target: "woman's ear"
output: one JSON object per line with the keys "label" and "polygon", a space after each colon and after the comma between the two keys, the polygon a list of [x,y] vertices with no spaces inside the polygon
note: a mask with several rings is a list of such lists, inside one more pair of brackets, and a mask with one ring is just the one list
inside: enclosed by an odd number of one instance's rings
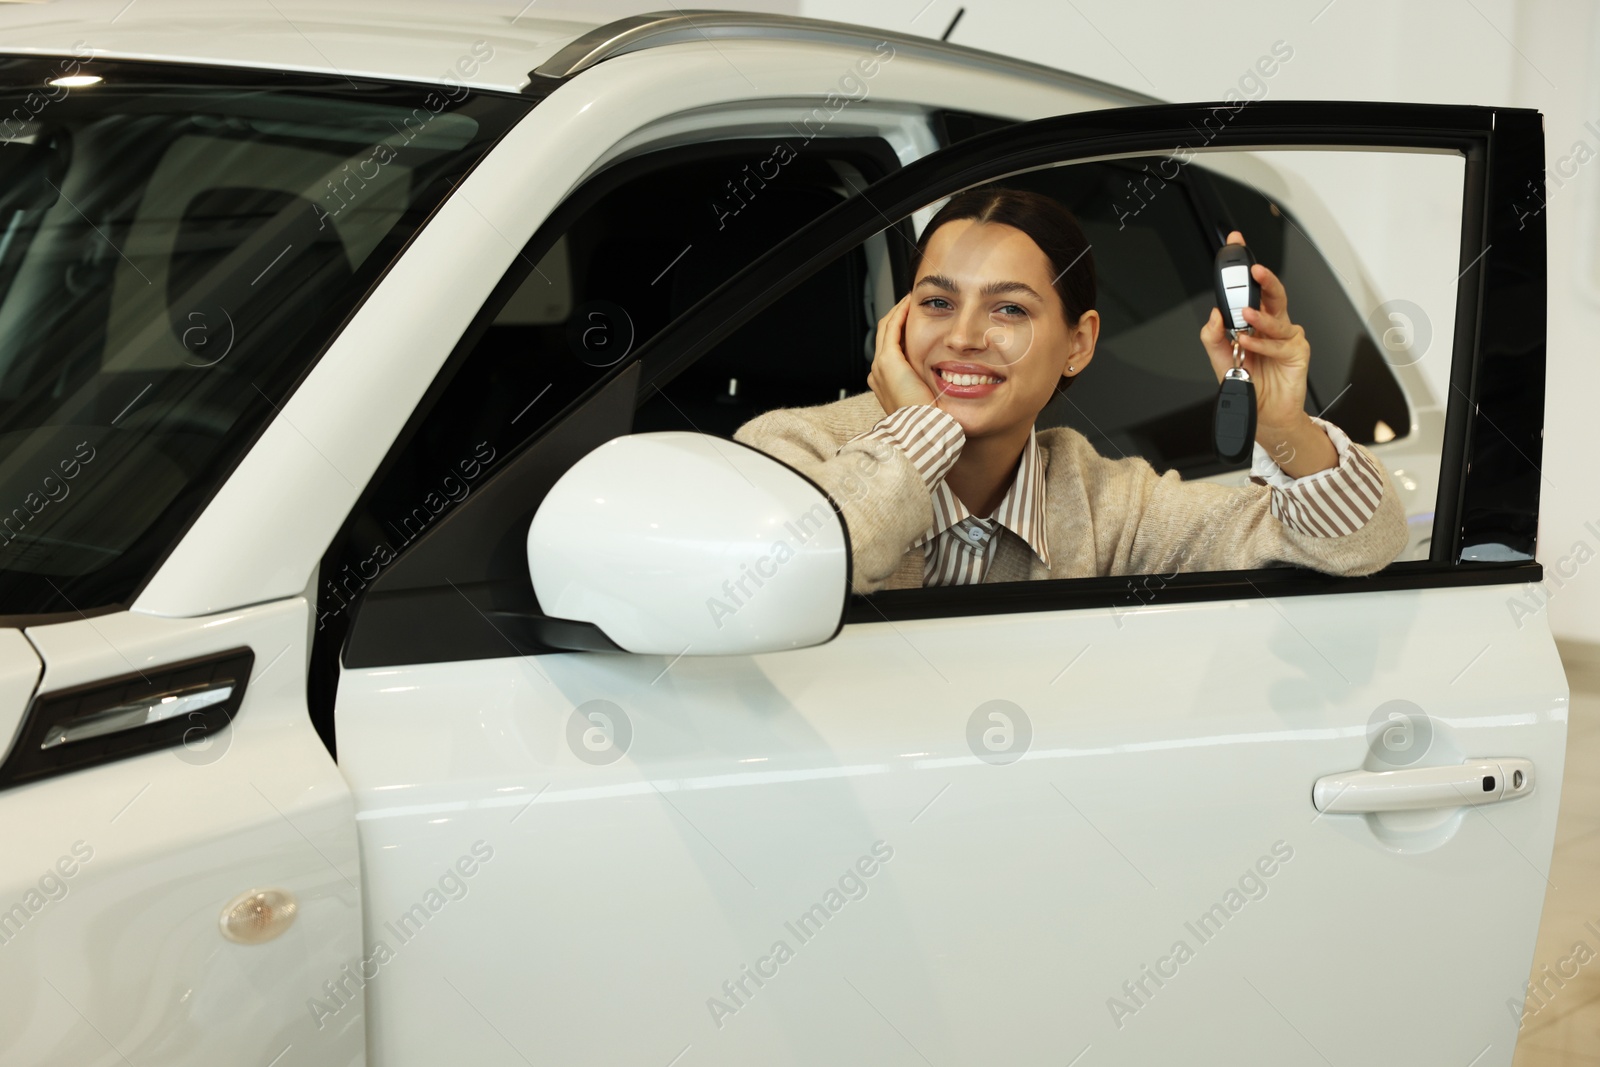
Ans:
{"label": "woman's ear", "polygon": [[1077,324],[1069,329],[1069,353],[1065,366],[1071,370],[1064,370],[1063,376],[1074,375],[1081,372],[1092,360],[1098,337],[1100,322],[1097,311],[1091,309],[1083,312]]}

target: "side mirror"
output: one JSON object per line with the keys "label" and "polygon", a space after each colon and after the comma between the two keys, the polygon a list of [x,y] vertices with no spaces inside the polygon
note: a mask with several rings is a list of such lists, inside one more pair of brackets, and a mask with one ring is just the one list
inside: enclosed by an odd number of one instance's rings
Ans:
{"label": "side mirror", "polygon": [[592,623],[624,651],[646,654],[747,654],[811,646],[830,640],[841,627],[850,585],[849,541],[842,518],[828,496],[812,481],[764,453],[734,441],[698,433],[671,431],[616,437],[588,453],[555,482],[534,516],[527,538],[529,570],[541,609],[546,615]]}

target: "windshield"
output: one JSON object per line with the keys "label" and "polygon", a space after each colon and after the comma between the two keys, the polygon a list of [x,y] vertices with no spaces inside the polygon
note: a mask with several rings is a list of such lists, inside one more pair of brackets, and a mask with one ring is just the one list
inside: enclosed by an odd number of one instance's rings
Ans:
{"label": "windshield", "polygon": [[0,616],[83,611],[129,602],[390,263],[451,188],[534,101],[472,92],[460,85],[396,85],[338,78],[138,63],[0,57]]}

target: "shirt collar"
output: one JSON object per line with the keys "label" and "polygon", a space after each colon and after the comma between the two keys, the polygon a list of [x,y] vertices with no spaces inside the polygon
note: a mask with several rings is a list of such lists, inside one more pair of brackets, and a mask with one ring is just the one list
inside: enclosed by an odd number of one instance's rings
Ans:
{"label": "shirt collar", "polygon": [[[1050,563],[1046,533],[1045,499],[1042,456],[1036,442],[1036,429],[1030,427],[1030,434],[1013,481],[987,521],[1004,526],[1023,539],[1048,569]],[[933,489],[933,524],[911,547],[931,542],[946,530],[973,515],[942,479]]]}

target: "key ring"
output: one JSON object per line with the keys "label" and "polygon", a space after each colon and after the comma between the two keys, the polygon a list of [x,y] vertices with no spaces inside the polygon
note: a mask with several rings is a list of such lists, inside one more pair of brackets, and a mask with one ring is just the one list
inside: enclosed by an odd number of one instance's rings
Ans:
{"label": "key ring", "polygon": [[1246,380],[1250,380],[1249,374],[1243,367],[1243,354],[1238,339],[1240,333],[1248,332],[1249,327],[1239,330],[1231,330],[1233,367],[1225,373],[1225,377]]}

